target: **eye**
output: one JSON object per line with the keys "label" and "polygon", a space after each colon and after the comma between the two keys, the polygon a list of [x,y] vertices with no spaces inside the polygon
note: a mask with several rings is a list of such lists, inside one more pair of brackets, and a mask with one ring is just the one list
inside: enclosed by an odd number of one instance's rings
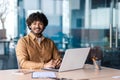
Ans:
{"label": "eye", "polygon": [[38,23],[34,22],[31,24],[35,25]]}
{"label": "eye", "polygon": [[44,25],[41,21],[39,24],[40,25]]}
{"label": "eye", "polygon": [[36,25],[38,23],[34,22],[33,25]]}

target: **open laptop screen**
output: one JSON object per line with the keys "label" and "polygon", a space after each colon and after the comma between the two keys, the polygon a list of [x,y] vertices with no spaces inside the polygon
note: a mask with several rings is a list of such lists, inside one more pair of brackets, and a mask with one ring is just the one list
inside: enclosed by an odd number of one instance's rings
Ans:
{"label": "open laptop screen", "polygon": [[63,71],[73,70],[83,68],[84,65],[87,58],[88,54],[90,50],[90,48],[75,48],[73,49],[67,49],[65,52],[65,54],[62,61],[61,65],[59,69],[52,69],[48,68],[44,70],[50,70],[62,72]]}

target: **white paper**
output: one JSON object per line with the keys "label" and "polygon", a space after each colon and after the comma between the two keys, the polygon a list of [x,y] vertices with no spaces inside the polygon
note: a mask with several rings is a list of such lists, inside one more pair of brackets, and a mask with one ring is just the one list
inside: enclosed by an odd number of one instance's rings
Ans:
{"label": "white paper", "polygon": [[32,77],[35,78],[56,78],[55,72],[33,72]]}
{"label": "white paper", "polygon": [[120,76],[114,76],[111,78],[119,79],[120,77]]}

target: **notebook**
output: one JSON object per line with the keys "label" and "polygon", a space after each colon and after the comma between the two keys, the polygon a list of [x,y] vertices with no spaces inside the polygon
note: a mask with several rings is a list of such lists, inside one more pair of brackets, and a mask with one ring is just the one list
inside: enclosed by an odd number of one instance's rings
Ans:
{"label": "notebook", "polygon": [[65,52],[61,65],[59,69],[48,68],[44,68],[44,70],[47,70],[60,72],[72,70],[79,69],[83,68],[88,55],[90,50],[90,48],[75,48],[71,49],[67,49]]}

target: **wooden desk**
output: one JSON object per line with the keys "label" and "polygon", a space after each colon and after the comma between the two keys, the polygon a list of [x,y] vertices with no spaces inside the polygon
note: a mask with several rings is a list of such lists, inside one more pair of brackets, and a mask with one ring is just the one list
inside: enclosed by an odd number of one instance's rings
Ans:
{"label": "wooden desk", "polygon": [[[78,79],[76,80],[80,79],[84,79],[95,80],[99,80],[97,79],[102,80],[117,80],[111,77],[116,76],[120,76],[120,70],[116,69],[109,68],[103,67],[102,66],[102,70],[95,70],[93,67],[93,65],[86,65],[84,69],[77,70],[65,72],[58,73],[58,77],[62,78],[75,79],[75,80]],[[99,79],[100,78],[102,79]],[[107,79],[104,79],[105,78]]]}
{"label": "wooden desk", "polygon": [[[88,80],[86,79],[91,80],[120,80],[120,78],[118,79],[111,78],[114,76],[120,76],[120,70],[108,68],[102,67],[102,70],[98,70],[100,71],[93,69],[93,66],[89,65],[86,65],[88,66],[83,69],[71,71],[65,72],[60,72],[56,73],[58,78],[65,78],[69,79],[78,80],[78,79],[80,80],[84,79]],[[32,79],[32,73],[27,74],[23,75],[13,74],[18,70],[11,69],[13,70],[0,70],[0,79],[3,80],[52,80],[50,79]],[[36,70],[39,71],[44,71],[42,70]]]}

